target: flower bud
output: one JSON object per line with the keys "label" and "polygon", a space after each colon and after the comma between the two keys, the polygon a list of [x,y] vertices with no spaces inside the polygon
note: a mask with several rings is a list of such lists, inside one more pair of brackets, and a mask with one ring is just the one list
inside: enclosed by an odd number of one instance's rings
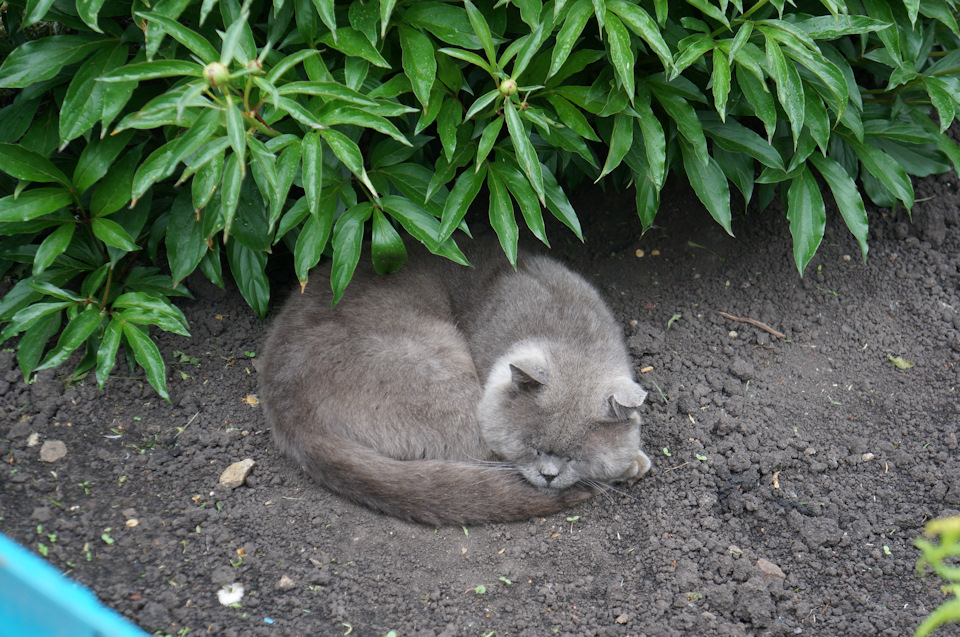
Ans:
{"label": "flower bud", "polygon": [[517,93],[518,89],[518,86],[515,80],[511,79],[507,79],[500,82],[499,89],[500,93],[504,96],[511,96]]}
{"label": "flower bud", "polygon": [[229,82],[230,76],[228,69],[222,64],[218,62],[212,62],[205,67],[203,73],[211,87],[219,87]]}

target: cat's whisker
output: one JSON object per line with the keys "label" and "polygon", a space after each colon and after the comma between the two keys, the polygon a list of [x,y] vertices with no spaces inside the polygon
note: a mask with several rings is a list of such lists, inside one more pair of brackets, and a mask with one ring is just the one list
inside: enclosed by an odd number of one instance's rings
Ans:
{"label": "cat's whisker", "polygon": [[603,483],[603,485],[607,490],[612,491],[619,495],[633,500],[637,502],[641,502],[641,500],[631,494],[617,488],[607,483]]}
{"label": "cat's whisker", "polygon": [[609,485],[590,479],[582,479],[580,482],[595,489],[606,499],[612,504],[616,504],[612,496],[608,492]]}

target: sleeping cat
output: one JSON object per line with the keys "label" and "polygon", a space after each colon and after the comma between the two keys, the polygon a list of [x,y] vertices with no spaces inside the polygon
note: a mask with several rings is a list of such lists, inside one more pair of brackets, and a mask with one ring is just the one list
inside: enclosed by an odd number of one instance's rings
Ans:
{"label": "sleeping cat", "polygon": [[650,460],[640,449],[640,421],[637,411],[647,393],[632,378],[629,358],[618,326],[594,287],[549,257],[521,255],[515,271],[494,243],[468,252],[473,268],[464,268],[411,245],[409,262],[397,273],[380,277],[368,264],[359,266],[342,301],[331,310],[331,294],[323,284],[330,272],[318,271],[304,294],[294,294],[274,322],[261,360],[261,398],[277,445],[319,483],[340,495],[398,517],[434,525],[516,520],[555,512],[588,497],[602,483],[634,480],[649,470]]}

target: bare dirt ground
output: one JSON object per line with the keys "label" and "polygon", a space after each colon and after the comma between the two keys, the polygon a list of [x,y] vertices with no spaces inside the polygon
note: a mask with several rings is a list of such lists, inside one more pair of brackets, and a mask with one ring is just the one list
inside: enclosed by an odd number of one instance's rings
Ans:
{"label": "bare dirt ground", "polygon": [[[316,487],[274,450],[256,401],[256,354],[265,330],[236,294],[192,280],[196,300],[184,303],[194,337],[157,336],[168,363],[173,405],[160,400],[137,373],[113,380],[99,393],[92,378],[66,384],[53,372],[24,385],[10,348],[0,353],[0,529],[95,591],[104,602],[153,633],[184,635],[489,635],[906,635],[944,598],[935,577],[917,578],[912,542],[929,519],[960,512],[960,373],[960,201],[955,174],[920,182],[913,218],[871,210],[870,258],[864,265],[855,242],[834,213],[823,246],[801,280],[794,268],[786,222],[779,207],[738,220],[736,240],[726,237],[685,189],[663,204],[660,226],[641,236],[629,198],[582,196],[578,206],[589,242],[582,248],[554,229],[555,251],[604,290],[629,339],[638,377],[651,393],[644,408],[646,449],[656,463],[650,475],[631,488],[605,494],[562,514],[520,523],[434,529],[389,519],[339,499]],[[256,461],[252,474],[236,490],[217,485],[219,475],[230,463],[248,458]],[[220,604],[217,591],[236,582],[246,591],[237,608]],[[46,440],[65,442],[66,456],[52,464],[38,460]],[[764,322],[785,338],[718,313]],[[899,370],[889,358],[900,357],[914,366]],[[937,634],[960,635],[957,626]]]}

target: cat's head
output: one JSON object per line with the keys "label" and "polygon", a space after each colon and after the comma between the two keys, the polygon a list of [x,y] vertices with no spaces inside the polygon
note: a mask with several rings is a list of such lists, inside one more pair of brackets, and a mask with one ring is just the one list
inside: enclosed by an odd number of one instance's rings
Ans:
{"label": "cat's head", "polygon": [[620,368],[561,344],[528,342],[514,347],[494,364],[488,377],[478,409],[483,439],[496,455],[515,466],[530,483],[542,489],[564,489],[580,481],[613,482],[632,479],[644,474],[650,467],[650,460],[641,450],[639,408],[647,393]]}

